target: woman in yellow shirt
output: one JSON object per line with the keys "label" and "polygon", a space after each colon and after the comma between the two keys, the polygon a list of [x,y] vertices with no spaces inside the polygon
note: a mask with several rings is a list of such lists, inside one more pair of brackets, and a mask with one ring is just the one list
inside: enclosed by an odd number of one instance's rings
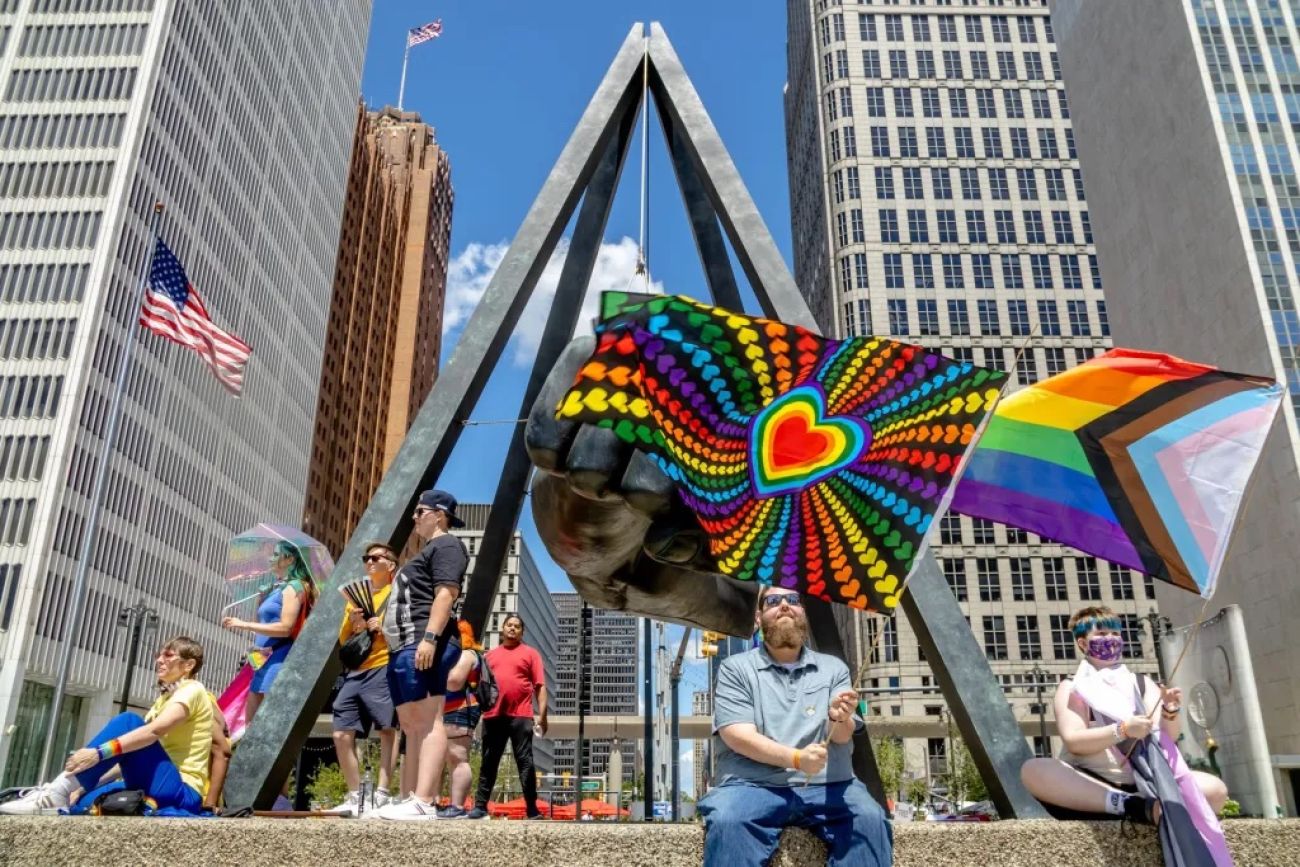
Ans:
{"label": "woman in yellow shirt", "polygon": [[155,668],[163,693],[143,719],[136,713],[124,713],[112,718],[88,745],[69,756],[63,774],[44,786],[31,790],[18,799],[0,805],[0,812],[19,815],[55,811],[70,805],[78,791],[94,789],[108,771],[118,768],[127,789],[141,790],[159,806],[199,814],[208,785],[213,723],[212,705],[205,687],[194,678],[203,664],[203,647],[188,636],[169,640],[156,657]]}

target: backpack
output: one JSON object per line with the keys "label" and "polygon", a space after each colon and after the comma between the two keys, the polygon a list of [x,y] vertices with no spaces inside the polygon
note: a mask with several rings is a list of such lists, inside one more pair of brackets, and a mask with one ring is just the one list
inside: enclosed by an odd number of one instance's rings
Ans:
{"label": "backpack", "polygon": [[491,670],[486,654],[479,652],[479,661],[478,682],[474,689],[474,694],[479,707],[484,714],[494,708],[498,701],[500,693],[498,684]]}

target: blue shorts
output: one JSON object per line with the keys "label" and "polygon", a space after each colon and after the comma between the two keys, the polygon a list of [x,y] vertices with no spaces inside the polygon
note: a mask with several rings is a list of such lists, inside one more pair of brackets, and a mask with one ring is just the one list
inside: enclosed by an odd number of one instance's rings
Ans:
{"label": "blue shorts", "polygon": [[383,730],[396,728],[396,718],[386,678],[386,667],[382,666],[364,672],[351,674],[345,680],[333,703],[333,727],[335,731],[355,731],[367,738],[372,727]]}
{"label": "blue shorts", "polygon": [[395,707],[422,700],[427,697],[441,697],[445,695],[448,675],[461,656],[459,643],[448,641],[441,655],[429,668],[422,671],[416,669],[415,664],[416,645],[407,646],[391,656],[386,670],[390,696]]}

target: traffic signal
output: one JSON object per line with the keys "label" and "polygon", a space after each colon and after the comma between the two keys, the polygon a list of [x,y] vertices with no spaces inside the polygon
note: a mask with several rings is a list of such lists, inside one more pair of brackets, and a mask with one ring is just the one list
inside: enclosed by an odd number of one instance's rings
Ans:
{"label": "traffic signal", "polygon": [[702,631],[700,637],[698,655],[702,658],[706,658],[715,656],[718,650],[717,643],[725,637],[720,633],[711,631]]}

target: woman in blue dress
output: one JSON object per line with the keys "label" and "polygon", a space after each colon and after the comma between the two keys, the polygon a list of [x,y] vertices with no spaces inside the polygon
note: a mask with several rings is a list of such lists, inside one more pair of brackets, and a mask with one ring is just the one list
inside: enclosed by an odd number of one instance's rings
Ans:
{"label": "woman in blue dress", "polygon": [[317,592],[311,574],[296,547],[288,542],[282,541],[277,543],[270,559],[270,570],[274,578],[274,584],[262,594],[257,611],[257,622],[251,622],[228,616],[223,618],[222,626],[233,631],[249,631],[255,634],[254,646],[248,657],[255,670],[246,707],[246,721],[251,722],[266,693],[270,690],[315,599]]}

